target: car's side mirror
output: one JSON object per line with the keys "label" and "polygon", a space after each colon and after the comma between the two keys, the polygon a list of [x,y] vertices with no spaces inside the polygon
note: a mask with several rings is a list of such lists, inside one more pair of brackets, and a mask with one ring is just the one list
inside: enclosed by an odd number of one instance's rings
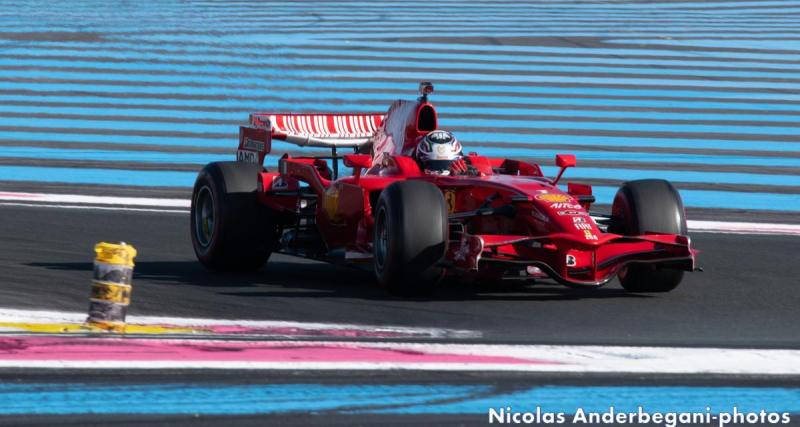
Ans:
{"label": "car's side mirror", "polygon": [[346,167],[357,168],[361,168],[366,169],[372,167],[372,156],[367,154],[347,154],[343,156],[343,162]]}
{"label": "car's side mirror", "polygon": [[576,159],[575,155],[563,154],[557,154],[555,158],[556,165],[560,168],[558,175],[552,180],[552,184],[556,185],[567,168],[576,166]]}
{"label": "car's side mirror", "polygon": [[576,166],[576,159],[575,155],[567,154],[557,154],[555,158],[556,164],[559,168],[565,169],[567,168]]}
{"label": "car's side mirror", "polygon": [[372,165],[372,156],[365,154],[347,154],[343,156],[343,163],[346,167],[350,167],[354,169],[354,174],[356,182],[360,181],[361,174],[363,169],[369,169]]}

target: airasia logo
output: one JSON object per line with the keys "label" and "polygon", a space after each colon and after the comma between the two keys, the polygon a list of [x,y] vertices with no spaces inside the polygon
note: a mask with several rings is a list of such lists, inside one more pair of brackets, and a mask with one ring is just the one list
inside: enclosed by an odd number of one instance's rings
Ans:
{"label": "airasia logo", "polygon": [[582,206],[580,204],[566,203],[552,203],[550,206],[551,209],[555,209],[559,210],[564,209],[569,210],[573,210],[582,209]]}

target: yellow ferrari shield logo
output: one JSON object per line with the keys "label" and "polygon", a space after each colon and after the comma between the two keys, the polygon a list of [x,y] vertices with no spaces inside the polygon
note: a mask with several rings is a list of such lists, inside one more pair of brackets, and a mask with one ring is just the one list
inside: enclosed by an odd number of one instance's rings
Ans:
{"label": "yellow ferrari shield logo", "polygon": [[444,193],[446,204],[447,204],[448,212],[451,213],[455,212],[456,208],[456,195],[454,190],[446,190]]}
{"label": "yellow ferrari shield logo", "polygon": [[534,197],[538,200],[541,200],[547,202],[559,203],[563,203],[571,201],[572,197],[568,195],[564,194],[551,194],[547,193],[545,194],[539,194]]}
{"label": "yellow ferrari shield logo", "polygon": [[330,220],[336,219],[337,215],[339,200],[339,196],[340,190],[334,185],[327,189],[325,195],[323,205],[323,209]]}

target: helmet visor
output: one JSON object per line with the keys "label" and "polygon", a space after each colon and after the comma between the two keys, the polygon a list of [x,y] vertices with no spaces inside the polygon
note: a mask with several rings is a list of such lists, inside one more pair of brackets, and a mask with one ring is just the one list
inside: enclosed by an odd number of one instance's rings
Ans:
{"label": "helmet visor", "polygon": [[453,160],[429,160],[424,162],[425,169],[432,171],[444,171],[449,170],[450,165],[452,164]]}

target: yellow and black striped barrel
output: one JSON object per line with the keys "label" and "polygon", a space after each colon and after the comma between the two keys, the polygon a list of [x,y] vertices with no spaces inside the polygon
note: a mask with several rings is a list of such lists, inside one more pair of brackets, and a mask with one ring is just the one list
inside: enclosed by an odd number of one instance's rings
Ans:
{"label": "yellow and black striped barrel", "polygon": [[87,322],[89,326],[97,327],[114,332],[124,332],[127,307],[130,303],[132,288],[131,284],[135,257],[138,253],[133,246],[123,242],[117,243],[100,242],[95,247],[94,274],[90,298],[89,312]]}

